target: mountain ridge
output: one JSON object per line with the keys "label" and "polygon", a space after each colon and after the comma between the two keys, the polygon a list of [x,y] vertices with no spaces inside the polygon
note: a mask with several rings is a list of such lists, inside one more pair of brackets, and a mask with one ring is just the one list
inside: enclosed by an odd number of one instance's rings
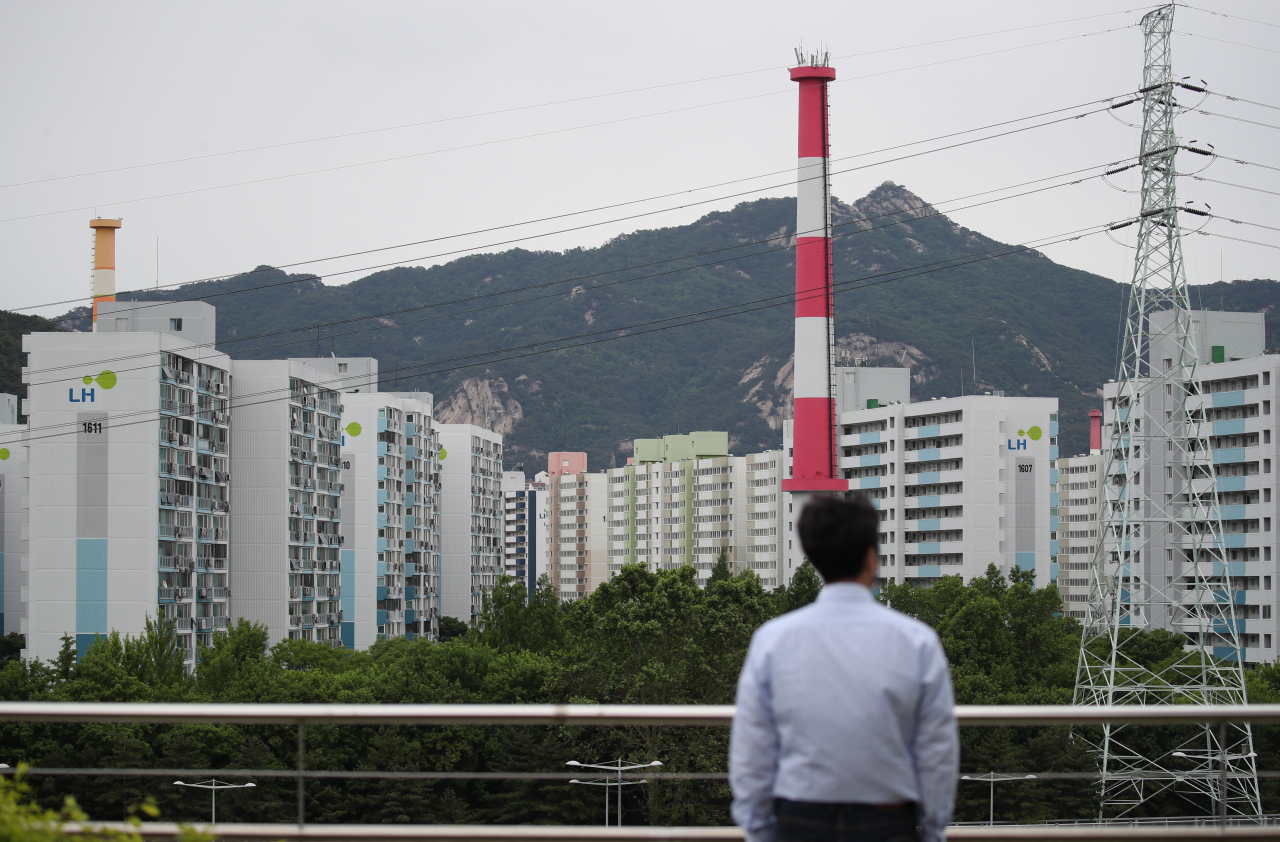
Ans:
{"label": "mountain ridge", "polygon": [[[135,300],[206,299],[218,306],[218,347],[240,359],[323,354],[378,356],[385,389],[433,391],[441,420],[483,423],[507,435],[509,462],[528,461],[531,471],[551,449],[587,450],[593,470],[624,463],[634,439],[693,429],[727,429],[735,453],[780,447],[781,420],[789,415],[794,275],[795,199],[775,198],[744,202],[684,225],[628,232],[595,247],[554,252],[519,249],[468,256],[435,266],[388,268],[342,285],[324,285],[316,276],[263,268],[227,279],[120,296]],[[1008,246],[954,222],[905,188],[887,181],[854,203],[832,201],[836,295],[836,331],[838,344],[875,365],[911,365],[915,400],[979,391],[1059,397],[1063,454],[1087,448],[1087,410],[1099,406],[1102,382],[1114,375],[1116,342],[1125,285],[1056,263],[1037,251]],[[1266,279],[1205,286],[1201,297],[1240,309],[1268,312],[1280,303],[1280,284]],[[642,333],[692,313],[770,298],[775,305],[678,328]],[[69,329],[84,327],[84,313],[71,312],[59,322]],[[560,337],[578,337],[582,347],[554,350]],[[300,331],[246,342],[245,337],[286,330]],[[893,272],[913,276],[892,282]]]}

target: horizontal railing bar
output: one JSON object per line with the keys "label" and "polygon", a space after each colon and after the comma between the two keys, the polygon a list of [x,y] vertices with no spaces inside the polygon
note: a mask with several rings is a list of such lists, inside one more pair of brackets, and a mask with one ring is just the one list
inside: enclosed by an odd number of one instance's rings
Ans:
{"label": "horizontal railing bar", "polygon": [[[0,769],[0,775],[111,777],[198,777],[245,778],[380,779],[505,780],[540,780],[563,781],[599,776],[598,772],[585,773],[551,772],[466,772],[444,771],[368,771],[267,769],[263,770],[241,769],[180,769],[69,767],[30,767],[20,770],[16,768]],[[728,772],[661,772],[641,775],[623,772],[622,781],[650,780],[728,780]],[[616,781],[617,775],[609,775],[609,780]]]}
{"label": "horizontal railing bar", "polygon": [[[151,723],[211,722],[247,725],[331,724],[356,725],[433,725],[730,726],[735,708],[730,705],[487,705],[221,704],[51,702],[0,702],[0,721],[54,722]],[[1280,705],[1181,705],[1159,706],[984,705],[955,707],[956,716],[961,726],[1034,726],[1118,723],[1161,725],[1237,723],[1280,724]]]}
{"label": "horizontal railing bar", "polygon": [[[260,769],[171,769],[108,767],[28,767],[0,769],[0,775],[105,777],[186,777],[355,779],[489,780],[541,780],[560,781],[584,778],[584,773],[546,772],[375,771]],[[1224,777],[1233,780],[1280,778],[1280,771],[1261,770],[1254,772],[1229,771],[1226,775],[1215,769],[1162,772],[1135,772],[1127,774],[1127,779],[1162,780],[1200,780],[1219,781]],[[720,781],[729,779],[728,772],[675,772],[633,773],[623,772],[622,781],[701,780]],[[1030,774],[1037,780],[1098,780],[1103,776],[1098,772],[1019,772],[1009,774]],[[981,778],[963,779],[965,775],[985,774],[977,772],[960,772],[956,778],[964,783],[989,783]],[[616,781],[618,776],[610,773],[607,780]],[[1015,777],[1007,780],[1013,783],[1024,779]]]}
{"label": "horizontal railing bar", "polygon": [[[743,842],[743,832],[737,827],[626,827],[515,825],[327,825],[237,824],[229,823],[197,827],[226,842],[252,842],[272,840],[304,840],[308,842],[356,842],[360,840],[427,840],[431,842],[549,842],[555,840],[578,842]],[[1035,839],[1050,842],[1134,842],[1138,840],[1159,840],[1163,842],[1234,839],[1275,839],[1276,826],[1199,826],[1185,827],[1126,825],[1091,826],[1007,825],[979,827],[972,826],[948,827],[946,839],[958,842],[1008,842],[1012,840]],[[183,830],[179,825],[168,823],[144,823],[137,827],[125,823],[83,824],[68,823],[63,830],[70,835],[99,829],[137,833],[146,840],[175,840]]]}

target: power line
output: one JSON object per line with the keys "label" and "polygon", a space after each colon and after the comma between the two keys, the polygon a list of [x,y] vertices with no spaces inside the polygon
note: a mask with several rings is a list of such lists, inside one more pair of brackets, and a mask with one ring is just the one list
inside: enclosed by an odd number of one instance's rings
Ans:
{"label": "power line", "polygon": [[1195,175],[1190,175],[1192,179],[1197,181],[1208,182],[1241,189],[1264,193],[1276,196],[1280,196],[1280,192],[1270,191],[1255,187],[1217,180]]}
{"label": "power line", "polygon": [[1276,245],[1262,242],[1233,237],[1218,233],[1202,230],[1193,233],[1205,236],[1215,237],[1232,241],[1275,249],[1280,249],[1280,245]]}
{"label": "power line", "polygon": [[1217,117],[1272,129],[1280,129],[1280,126],[1271,125],[1234,116],[1198,109],[1194,109],[1194,113],[1198,113],[1207,116]]}
{"label": "power line", "polygon": [[1271,27],[1280,28],[1280,24],[1273,23],[1244,17],[1236,15],[1231,15],[1221,12],[1188,5],[1184,3],[1178,3],[1182,7],[1229,19],[1234,19],[1246,21]]}
{"label": "power line", "polygon": [[[614,327],[579,335],[437,361],[399,367],[385,373],[401,374],[407,370],[417,370],[417,375],[439,374],[454,370],[530,357],[561,350],[568,350],[679,327],[684,327],[783,305],[792,302],[794,292],[781,294],[697,312],[677,315],[625,327]],[[1095,225],[1047,238],[1048,242],[1035,241],[1038,245],[1001,246],[983,253],[950,258],[930,264],[887,272],[836,284],[839,292],[850,292],[886,283],[918,277],[951,268],[959,268],[992,259],[996,259],[1079,239],[1101,232],[1106,226]],[[74,434],[70,432],[54,433],[36,437],[29,436],[29,432],[47,430],[76,425],[80,422],[67,422],[13,433],[15,439],[24,442]],[[237,411],[245,407],[289,399],[287,395],[233,406]],[[527,351],[510,357],[467,362],[478,357],[488,357],[510,351]],[[578,339],[590,340],[560,347],[543,348],[535,351],[530,349]],[[419,369],[460,361],[465,364],[424,372]],[[158,408],[122,414],[116,418],[158,413]],[[117,427],[148,423],[156,419],[149,417],[141,420],[111,425]],[[679,319],[695,319],[661,327],[656,326]],[[363,380],[362,375],[336,379],[343,381]],[[272,390],[240,397],[252,397],[284,390]],[[652,329],[633,332],[646,327]],[[972,258],[960,263],[963,258]]]}
{"label": "power line", "polygon": [[1204,39],[1241,47],[1244,47],[1272,53],[1280,53],[1280,50],[1262,47],[1250,44],[1222,39],[1190,32],[1176,31],[1176,34]]}
{"label": "power line", "polygon": [[1280,106],[1273,105],[1252,100],[1211,91],[1207,92],[1212,96],[1215,96],[1235,102],[1242,102],[1274,110],[1280,110]]}
{"label": "power line", "polygon": [[[101,201],[89,205],[0,219],[0,224],[67,213],[96,209],[106,206],[116,206],[246,186],[419,158],[438,154],[542,137],[688,111],[790,93],[790,89],[757,94],[593,123],[433,150],[282,175],[271,176],[239,182],[109,202]],[[993,55],[1124,30],[1133,27],[1125,26],[960,57],[839,80],[843,83]]]}
{"label": "power line", "polygon": [[[440,302],[378,313],[326,323],[325,327],[368,321],[428,309],[433,309],[463,303],[509,295],[573,283],[628,271],[742,249],[751,246],[769,243],[776,238],[766,238],[726,247],[602,272],[559,279],[510,290],[487,293],[481,296],[471,296]],[[517,304],[521,304],[562,295],[562,291],[556,291],[544,295],[447,313],[423,319],[390,325],[382,324],[340,334],[333,338],[350,336],[376,330],[382,330],[444,318],[454,317]],[[722,258],[706,263],[675,268],[650,275],[622,279],[592,286],[593,291],[624,283],[654,278],[773,253],[770,251],[761,251],[730,258]],[[1114,162],[1012,185],[980,192],[936,203],[941,205],[1013,189],[1054,179],[1068,177],[1118,163]],[[952,213],[1011,199],[1030,195],[1065,186],[1071,186],[1099,176],[1091,176],[1073,181],[1039,188],[1023,193],[1006,196],[947,211]],[[897,210],[887,213],[837,224],[834,229],[909,213],[931,207],[926,203],[919,207],[906,210]],[[301,327],[269,332],[239,338],[235,341],[245,341],[312,330],[314,324]],[[838,238],[879,231],[897,225],[906,224],[906,220],[898,220],[887,224],[840,234]],[[244,354],[299,344],[303,340],[295,340],[273,345],[241,350],[237,352]],[[146,353],[100,360],[101,365],[151,356]],[[27,371],[28,375],[46,373],[81,367],[77,365]],[[53,380],[34,385],[45,385],[59,381]],[[809,232],[797,232],[795,236],[801,236]],[[214,346],[199,346],[212,349]],[[122,369],[128,371],[141,369]]]}
{"label": "power line", "polygon": [[[0,189],[39,184],[194,161],[367,135],[522,111],[625,95],[780,70],[786,67],[776,65],[769,67],[597,94],[429,120],[257,146],[131,165],[118,166],[105,169],[0,185]],[[837,61],[959,41],[1104,17],[1131,13],[1140,9],[1132,9],[1119,12],[1105,13],[1000,30],[838,56],[832,60]]]}
{"label": "power line", "polygon": [[[151,289],[135,290],[135,292],[150,292],[154,289],[170,289],[200,283],[223,280],[233,277],[243,277],[263,272],[272,271],[402,248],[506,229],[543,222],[635,204],[738,183],[764,177],[794,172],[794,168],[774,171],[682,191],[678,191],[557,215],[427,239],[284,264],[232,275],[226,274],[163,285]],[[1104,102],[1111,102],[1120,97],[1108,97],[1032,115],[1003,121],[972,129],[968,129],[860,153],[831,159],[832,162],[844,161],[950,138],[1033,119]],[[876,162],[865,166],[878,166],[940,151],[945,151],[961,146],[993,139],[1073,120],[1109,109],[1098,109],[1098,111],[1087,112],[970,141]],[[517,242],[522,240],[510,240],[502,242],[475,246],[464,249],[402,260],[317,276],[319,278],[327,278],[404,264],[409,261],[424,260]],[[798,182],[792,180],[784,183],[769,185],[751,190],[699,202],[698,204],[732,198],[779,187],[790,187]],[[81,303],[85,298],[75,298],[13,308],[12,313],[52,306]],[[206,297],[214,297],[299,282],[295,280],[212,294]],[[605,222],[536,235],[546,236],[614,222],[620,220],[609,220]],[[861,167],[841,170],[831,174],[843,174],[867,167]],[[676,210],[691,206],[686,204],[668,210]],[[642,215],[651,215],[662,211],[654,211]],[[633,216],[621,219],[637,218]]]}

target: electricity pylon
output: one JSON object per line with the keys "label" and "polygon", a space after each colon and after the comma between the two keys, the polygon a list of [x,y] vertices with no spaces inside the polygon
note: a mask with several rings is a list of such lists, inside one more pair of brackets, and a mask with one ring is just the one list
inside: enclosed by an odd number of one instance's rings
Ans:
{"label": "electricity pylon", "polygon": [[[1193,318],[1187,294],[1176,193],[1176,90],[1184,86],[1173,77],[1170,60],[1173,4],[1149,12],[1141,21],[1145,42],[1141,154],[1142,200],[1135,261],[1117,383],[1106,399],[1109,430],[1104,436],[1106,489],[1099,495],[1098,538],[1091,566],[1091,585],[1075,688],[1076,705],[1171,705],[1242,704],[1246,701],[1241,648],[1219,506],[1208,413],[1199,383],[1199,319]],[[1261,816],[1251,729],[1242,725],[1187,727],[1166,745],[1131,725],[1106,726],[1098,743],[1102,821],[1131,817],[1143,802],[1171,788],[1201,804],[1208,800],[1221,818]],[[1165,629],[1184,639],[1160,660],[1134,633]]]}

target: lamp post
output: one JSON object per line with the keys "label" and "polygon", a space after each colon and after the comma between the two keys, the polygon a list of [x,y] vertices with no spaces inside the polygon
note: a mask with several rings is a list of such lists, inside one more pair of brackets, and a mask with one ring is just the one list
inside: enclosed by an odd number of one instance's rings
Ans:
{"label": "lamp post", "polygon": [[961,776],[961,780],[987,781],[990,785],[989,806],[989,824],[994,826],[994,783],[998,781],[1023,780],[1036,779],[1035,775],[1024,775],[1004,774],[991,772],[984,775],[978,776],[971,776],[967,775]]}
{"label": "lamp post", "polygon": [[220,789],[253,788],[257,785],[251,782],[243,785],[235,785],[211,779],[211,780],[199,783],[190,784],[179,781],[175,781],[172,785],[211,790],[212,805],[211,806],[211,823],[216,825],[216,792]]}
{"label": "lamp post", "polygon": [[636,764],[624,765],[624,761],[619,758],[612,764],[583,764],[577,761],[568,761],[565,765],[580,768],[599,769],[617,773],[617,781],[612,781],[607,778],[603,780],[583,781],[575,779],[569,781],[570,784],[604,786],[606,790],[605,807],[605,826],[609,826],[609,787],[618,786],[617,801],[617,826],[622,826],[621,794],[623,786],[628,785],[645,784],[648,780],[630,781],[623,781],[622,776],[623,771],[663,766],[660,760],[645,764]]}

